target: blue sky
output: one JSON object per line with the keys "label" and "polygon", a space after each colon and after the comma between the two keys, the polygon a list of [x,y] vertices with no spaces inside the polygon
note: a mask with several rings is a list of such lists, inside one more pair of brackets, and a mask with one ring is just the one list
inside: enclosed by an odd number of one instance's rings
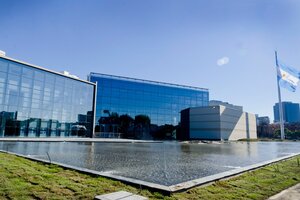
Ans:
{"label": "blue sky", "polygon": [[[267,115],[273,118],[272,107],[277,100],[276,73],[275,69],[274,50],[277,49],[279,58],[295,68],[300,69],[300,2],[296,0],[194,0],[184,0],[180,1],[172,0],[109,0],[105,1],[97,0],[53,0],[49,1],[29,0],[0,0],[0,49],[6,51],[7,56],[58,71],[66,70],[84,79],[90,71],[167,82],[208,88],[210,92],[210,99],[217,99],[244,106],[244,110],[261,115]],[[299,102],[300,88],[294,93],[289,92],[282,89],[282,100]]]}

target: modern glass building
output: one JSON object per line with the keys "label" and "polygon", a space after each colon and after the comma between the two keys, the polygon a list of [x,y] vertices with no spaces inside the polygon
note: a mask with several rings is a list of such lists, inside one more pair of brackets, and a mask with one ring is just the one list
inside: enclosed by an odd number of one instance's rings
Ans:
{"label": "modern glass building", "polygon": [[208,106],[209,94],[208,89],[173,84],[151,81],[103,74],[91,72],[89,76],[89,81],[97,83],[96,118],[96,122],[101,123],[99,120],[103,117],[107,116],[107,113],[116,113],[119,115],[128,115],[134,118],[138,115],[147,115],[150,119],[151,123],[159,126],[167,124],[176,126],[180,121],[180,111],[186,108],[200,106]]}
{"label": "modern glass building", "polygon": [[92,137],[94,125],[94,97],[96,85],[87,81],[81,80],[74,78],[36,66],[18,61],[7,57],[0,57],[0,137],[18,136],[21,137],[60,137],[79,136]]}
{"label": "modern glass building", "polygon": [[[283,121],[287,123],[289,123],[300,122],[300,112],[299,105],[298,103],[288,102],[282,102],[283,114]],[[278,122],[280,121],[279,108],[279,103],[277,103],[273,106],[274,116],[274,122]]]}

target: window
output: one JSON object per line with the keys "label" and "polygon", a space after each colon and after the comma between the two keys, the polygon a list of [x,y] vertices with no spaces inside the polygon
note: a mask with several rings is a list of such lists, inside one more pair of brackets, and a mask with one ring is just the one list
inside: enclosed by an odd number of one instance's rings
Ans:
{"label": "window", "polygon": [[44,81],[44,73],[43,72],[39,70],[35,70],[34,73],[34,79],[42,82]]}
{"label": "window", "polygon": [[21,78],[20,76],[12,74],[8,74],[8,84],[19,85],[19,82]]}
{"label": "window", "polygon": [[25,77],[31,79],[33,78],[33,70],[27,67],[23,67],[22,70],[22,77]]}
{"label": "window", "polygon": [[8,68],[8,62],[3,60],[0,58],[0,71],[3,72],[7,72]]}
{"label": "window", "polygon": [[0,71],[0,82],[6,82],[7,77],[7,73],[3,72]]}
{"label": "window", "polygon": [[21,83],[21,87],[32,88],[32,79],[24,77],[22,77]]}
{"label": "window", "polygon": [[8,71],[10,74],[21,75],[21,71],[22,69],[21,65],[13,63],[10,63],[9,66]]}

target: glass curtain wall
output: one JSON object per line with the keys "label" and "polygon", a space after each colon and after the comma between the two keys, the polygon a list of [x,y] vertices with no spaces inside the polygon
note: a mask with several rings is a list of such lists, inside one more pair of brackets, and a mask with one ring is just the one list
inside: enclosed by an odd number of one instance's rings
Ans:
{"label": "glass curtain wall", "polygon": [[207,106],[209,99],[209,94],[207,89],[163,83],[127,78],[95,73],[91,73],[89,78],[91,82],[97,82],[96,118],[96,123],[101,124],[101,118],[105,117],[112,113],[117,113],[119,116],[124,115],[128,115],[134,119],[138,115],[145,115],[150,118],[150,123],[158,126],[167,125],[165,124],[176,126],[180,121],[180,111],[188,107]]}
{"label": "glass curtain wall", "polygon": [[0,57],[0,137],[14,136],[27,137],[87,136],[91,137],[93,133],[93,104],[95,85],[87,83],[50,72]]}

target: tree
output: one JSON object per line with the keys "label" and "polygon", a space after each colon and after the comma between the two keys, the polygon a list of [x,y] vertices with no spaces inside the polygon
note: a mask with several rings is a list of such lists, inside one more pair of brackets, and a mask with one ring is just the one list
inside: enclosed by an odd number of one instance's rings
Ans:
{"label": "tree", "polygon": [[120,121],[118,113],[114,112],[110,113],[109,111],[105,112],[110,116],[106,117],[100,117],[100,119],[98,120],[100,127],[102,124],[104,131],[105,132],[119,132],[119,127]]}
{"label": "tree", "polygon": [[134,129],[135,137],[138,138],[143,138],[150,134],[150,122],[151,124],[150,118],[146,115],[137,115],[135,116],[134,125]]}
{"label": "tree", "polygon": [[168,124],[164,124],[166,125],[159,126],[159,127],[157,131],[153,133],[153,137],[156,139],[174,139],[174,131],[176,130],[176,126]]}
{"label": "tree", "polygon": [[[280,129],[276,129],[274,133],[274,135],[276,138],[280,138],[281,134],[281,130]],[[285,137],[288,138],[292,133],[288,128],[284,128]]]}
{"label": "tree", "polygon": [[145,115],[136,115],[135,118],[135,124],[138,125],[150,125],[150,120],[149,116]]}
{"label": "tree", "polygon": [[130,133],[130,130],[129,129],[134,126],[134,119],[130,116],[126,114],[125,115],[121,115],[119,118],[120,126],[120,132],[124,134],[124,137],[129,138],[127,137],[132,137]]}
{"label": "tree", "polygon": [[120,122],[119,116],[118,113],[114,112],[112,112],[109,116],[109,120],[111,124],[119,124]]}

